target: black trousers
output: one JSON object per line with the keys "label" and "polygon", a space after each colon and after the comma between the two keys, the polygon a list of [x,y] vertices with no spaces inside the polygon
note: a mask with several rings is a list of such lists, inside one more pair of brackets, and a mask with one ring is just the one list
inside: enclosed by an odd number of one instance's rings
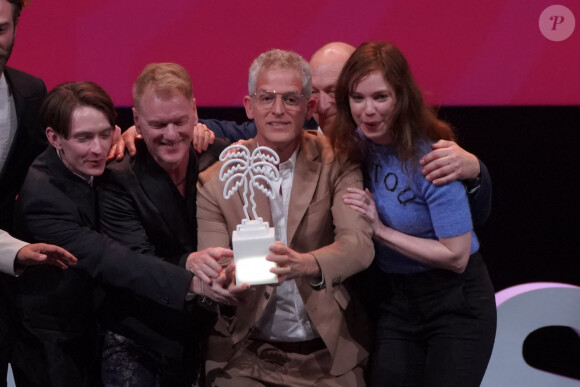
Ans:
{"label": "black trousers", "polygon": [[0,387],[5,387],[7,384],[7,367],[10,360],[14,342],[14,335],[13,322],[14,312],[11,306],[11,298],[12,296],[8,284],[11,279],[5,275],[0,273]]}
{"label": "black trousers", "polygon": [[[104,337],[102,359],[102,382],[105,387],[123,387],[127,386],[150,387],[189,387],[197,381],[201,360],[192,356],[187,356],[181,361],[167,358],[162,356],[151,348],[139,344],[129,338],[106,330]],[[189,353],[197,343],[189,343],[187,352]]]}
{"label": "black trousers", "polygon": [[14,304],[16,305],[18,324],[15,328],[16,337],[11,359],[15,382],[18,387],[44,386],[57,387],[91,387],[99,385],[95,377],[95,371],[98,365],[97,361],[98,329],[93,303],[94,285],[90,278],[81,272],[70,269],[64,270],[46,265],[28,268],[14,283]]}
{"label": "black trousers", "polygon": [[381,302],[375,337],[375,345],[371,362],[370,386],[391,386],[460,387],[479,386],[484,374],[493,348],[496,326],[496,311],[494,290],[481,255],[477,253],[472,255],[464,273],[460,274],[440,269],[409,275],[383,274],[392,292]]}

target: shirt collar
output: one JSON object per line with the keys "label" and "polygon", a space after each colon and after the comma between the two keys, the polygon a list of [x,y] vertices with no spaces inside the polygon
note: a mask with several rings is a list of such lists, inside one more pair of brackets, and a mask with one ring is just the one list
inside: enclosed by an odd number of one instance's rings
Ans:
{"label": "shirt collar", "polygon": [[[72,171],[70,172],[72,173],[82,179],[82,180],[86,182],[92,187],[93,185],[94,176],[90,176],[88,179],[83,176]],[[55,148],[57,154],[61,160],[62,162],[62,158],[59,150]]]}

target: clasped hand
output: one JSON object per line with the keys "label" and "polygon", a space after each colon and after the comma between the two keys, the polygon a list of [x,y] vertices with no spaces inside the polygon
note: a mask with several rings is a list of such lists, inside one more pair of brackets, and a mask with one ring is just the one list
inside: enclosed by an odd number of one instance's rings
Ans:
{"label": "clasped hand", "polygon": [[[233,251],[229,249],[219,247],[215,247],[192,253],[187,257],[186,268],[195,274],[191,286],[191,291],[202,296],[210,298],[217,302],[227,304],[236,305],[241,301],[240,294],[249,288],[249,284],[235,285],[234,276],[235,267],[232,261],[233,255]],[[228,264],[225,268],[222,266]]]}

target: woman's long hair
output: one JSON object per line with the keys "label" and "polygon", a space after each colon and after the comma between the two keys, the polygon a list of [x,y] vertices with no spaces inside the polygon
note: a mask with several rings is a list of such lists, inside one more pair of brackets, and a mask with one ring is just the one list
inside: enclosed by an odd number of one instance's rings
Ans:
{"label": "woman's long hair", "polygon": [[336,98],[337,114],[332,128],[329,135],[331,143],[338,154],[345,153],[350,158],[357,160],[361,158],[357,144],[359,140],[355,131],[357,126],[353,119],[350,107],[349,97],[360,80],[371,73],[378,71],[393,89],[395,96],[395,106],[393,118],[390,130],[398,156],[405,166],[409,160],[417,160],[417,141],[427,139],[434,141],[441,139],[454,140],[453,132],[446,122],[439,120],[434,112],[424,101],[421,91],[413,79],[408,63],[398,48],[389,42],[367,42],[359,46],[346,63],[339,77],[336,89]]}

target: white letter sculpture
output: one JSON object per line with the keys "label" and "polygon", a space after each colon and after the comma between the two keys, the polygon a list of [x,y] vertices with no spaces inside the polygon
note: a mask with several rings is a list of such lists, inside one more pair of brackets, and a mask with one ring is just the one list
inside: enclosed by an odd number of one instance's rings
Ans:
{"label": "white letter sculpture", "polygon": [[[269,247],[274,244],[275,238],[274,228],[257,215],[254,189],[256,188],[272,199],[276,197],[278,190],[273,190],[273,183],[277,183],[280,178],[279,172],[276,166],[279,162],[279,157],[276,152],[267,147],[261,146],[256,148],[251,154],[246,146],[235,144],[223,149],[219,160],[224,162],[220,170],[219,179],[226,182],[223,191],[224,199],[230,199],[234,192],[243,186],[242,196],[244,203],[243,209],[245,217],[233,232],[232,239],[232,245],[234,253],[236,280],[237,284],[246,283],[253,285],[277,283],[277,275],[270,272],[270,268],[277,266],[274,262],[269,262],[265,258],[269,253]],[[248,211],[248,190],[250,193],[249,200],[252,204],[252,214],[255,220],[251,220]]]}

